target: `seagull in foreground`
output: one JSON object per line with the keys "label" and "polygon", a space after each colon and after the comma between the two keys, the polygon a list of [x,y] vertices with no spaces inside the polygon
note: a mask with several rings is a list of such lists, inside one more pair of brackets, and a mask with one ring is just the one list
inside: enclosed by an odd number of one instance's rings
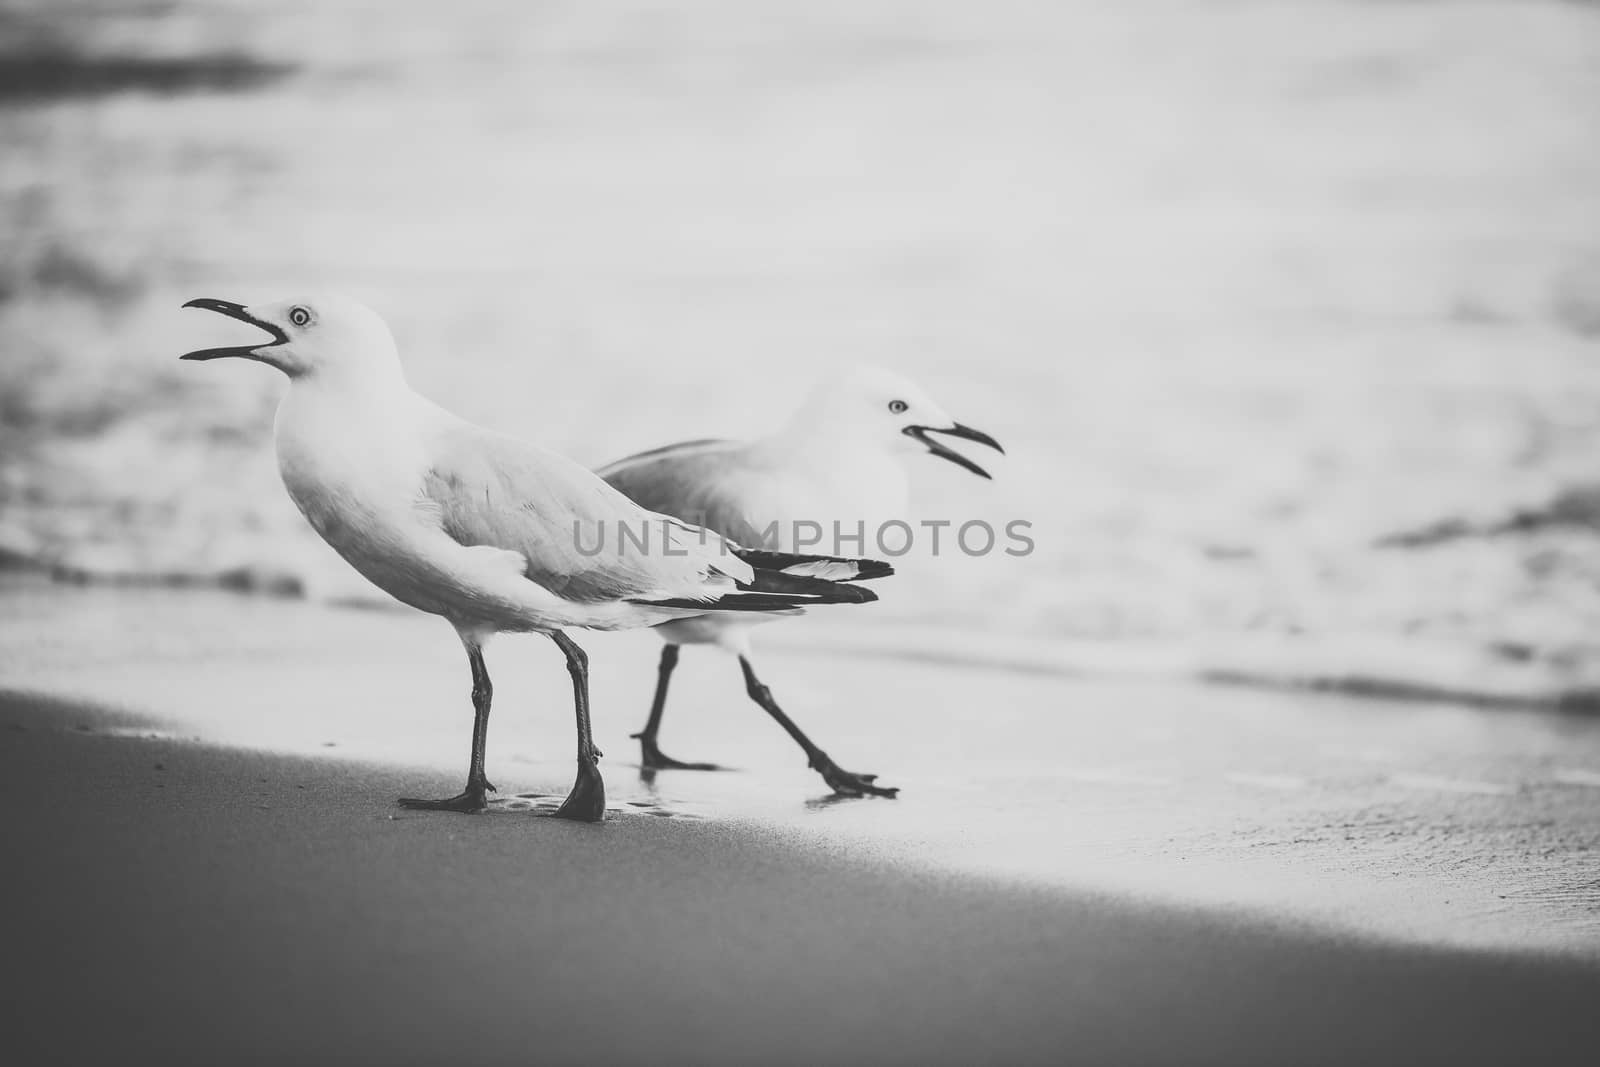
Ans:
{"label": "seagull in foreground", "polygon": [[715,534],[641,508],[582,466],[562,456],[465,422],[410,390],[393,339],[379,315],[348,298],[320,297],[249,307],[223,300],[195,299],[183,305],[216,312],[266,331],[267,342],[189,352],[186,361],[241,356],[285,372],[291,383],[276,412],[275,441],[280,471],[289,494],[314,529],[357,571],[401,602],[449,620],[468,653],[475,716],[467,784],[460,795],[442,800],[401,799],[410,808],[476,812],[486,807],[485,745],[492,690],[483,657],[484,644],[497,632],[537,632],[549,635],[565,655],[573,684],[577,732],[577,776],[555,816],[591,822],[604,818],[605,796],[590,728],[586,655],[563,631],[571,626],[613,631],[722,612],[791,613],[811,604],[871,602],[875,594],[848,582],[892,574],[888,563],[746,550]]}
{"label": "seagull in foreground", "polygon": [[[793,551],[804,524],[808,535],[856,537],[859,529],[872,544],[882,521],[899,518],[910,494],[905,460],[926,451],[986,479],[991,476],[975,462],[928,435],[937,433],[976,442],[1003,453],[1001,445],[987,434],[956,422],[917,386],[899,375],[878,368],[861,367],[823,381],[791,418],[771,435],[749,441],[695,440],[640,453],[601,468],[598,474],[641,506],[709,528],[739,543]],[[657,743],[669,682],[683,644],[717,645],[737,656],[748,696],[774,718],[804,750],[810,764],[838,794],[894,797],[898,789],[875,785],[876,775],[845,772],[790,719],[754,672],[749,636],[749,623],[771,620],[711,615],[660,624],[655,631],[665,642],[659,664],[657,686],[645,728],[639,734],[644,769],[716,770],[716,764],[680,762],[663,754]]]}

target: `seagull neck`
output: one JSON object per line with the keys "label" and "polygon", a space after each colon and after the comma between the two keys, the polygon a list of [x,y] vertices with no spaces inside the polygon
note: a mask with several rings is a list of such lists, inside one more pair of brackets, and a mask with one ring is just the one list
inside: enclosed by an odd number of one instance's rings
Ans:
{"label": "seagull neck", "polygon": [[324,367],[296,377],[285,400],[295,409],[309,416],[314,412],[336,413],[337,420],[371,423],[406,421],[405,414],[416,405],[417,398],[397,366],[390,372],[374,373],[369,369]]}
{"label": "seagull neck", "polygon": [[343,361],[320,366],[296,376],[294,382],[319,392],[337,394],[355,399],[370,398],[381,400],[410,394],[411,390],[398,360],[372,361]]}

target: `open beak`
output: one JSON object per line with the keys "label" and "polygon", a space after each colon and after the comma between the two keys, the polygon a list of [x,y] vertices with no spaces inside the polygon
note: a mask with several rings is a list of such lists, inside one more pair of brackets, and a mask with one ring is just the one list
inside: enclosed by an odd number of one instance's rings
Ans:
{"label": "open beak", "polygon": [[946,428],[919,426],[907,426],[903,432],[919,441],[934,455],[949,461],[987,479],[991,478],[990,474],[976,463],[941,442],[928,438],[928,433],[938,433],[977,442],[1004,454],[1004,450],[997,440],[984,433],[958,423]]}
{"label": "open beak", "polygon": [[184,354],[180,359],[201,361],[227,357],[257,358],[259,349],[285,344],[290,340],[281,328],[275,325],[252,316],[243,305],[218,299],[198,298],[185,303],[182,307],[194,307],[212,311],[257,327],[272,335],[273,341],[259,344],[205,349]]}

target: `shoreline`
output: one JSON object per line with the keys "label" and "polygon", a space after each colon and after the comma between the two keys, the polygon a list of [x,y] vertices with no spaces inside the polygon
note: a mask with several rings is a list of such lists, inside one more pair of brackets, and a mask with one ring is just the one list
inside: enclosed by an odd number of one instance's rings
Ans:
{"label": "shoreline", "polygon": [[[789,738],[749,702],[732,659],[701,649],[682,657],[662,738],[667,753],[729,767],[721,773],[642,772],[633,739],[651,697],[660,643],[648,632],[597,636],[585,646],[591,655],[595,734],[612,807],[792,835],[814,847],[1051,890],[1102,892],[1159,906],[1205,906],[1394,942],[1503,950],[1538,949],[1600,960],[1600,884],[1584,874],[1586,858],[1600,853],[1593,803],[1600,784],[1600,735],[1589,718],[1118,678],[1095,679],[973,669],[959,662],[916,665],[764,643],[756,662],[782,703],[842,765],[903,789],[895,801],[839,802],[807,767]],[[135,735],[188,739],[231,751],[341,760],[453,779],[463,770],[471,721],[465,665],[446,625],[413,613],[335,611],[314,603],[191,591],[68,589],[51,586],[0,597],[0,690],[14,700],[128,715]],[[564,661],[547,640],[505,636],[487,654],[497,691],[487,769],[506,794],[564,795],[571,782],[571,715]]]}
{"label": "shoreline", "polygon": [[[1592,1008],[1600,967],[1546,956],[1388,944],[1201,908],[1176,908],[932,869],[755,825],[626,813],[594,828],[514,814],[471,817],[402,812],[391,801],[429,772],[255,753],[140,735],[140,721],[64,701],[53,707],[12,697],[0,702],[6,850],[21,876],[6,879],[19,1017],[47,1060],[98,1062],[162,1055],[176,1062],[524,1062],[997,1062],[1353,1062],[1407,1058],[1459,1062],[1578,1062],[1600,1033]],[[454,789],[455,776],[434,773],[426,787]]]}
{"label": "shoreline", "polygon": [[[1269,634],[1191,641],[1057,639],[967,630],[955,626],[889,622],[878,626],[830,618],[827,632],[783,630],[773,646],[801,652],[889,658],[908,663],[953,663],[979,670],[1022,672],[1060,678],[1124,678],[1168,680],[1208,686],[1254,688],[1291,693],[1329,693],[1353,699],[1432,704],[1465,704],[1491,709],[1600,716],[1600,685],[1584,682],[1552,684],[1543,672],[1514,662],[1491,663],[1449,644],[1370,642],[1355,650],[1350,644]],[[242,566],[211,574],[119,573],[52,565],[0,550],[0,590],[31,585],[131,592],[195,592],[308,603],[334,610],[409,614],[412,610],[375,591],[369,595],[312,596],[304,580],[289,573]],[[1462,677],[1477,678],[1475,687],[1451,682]]]}

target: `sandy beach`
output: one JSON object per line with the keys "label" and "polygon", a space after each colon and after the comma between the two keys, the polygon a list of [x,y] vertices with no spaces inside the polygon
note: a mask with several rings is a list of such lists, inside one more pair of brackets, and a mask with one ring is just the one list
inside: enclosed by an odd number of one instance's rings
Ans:
{"label": "sandy beach", "polygon": [[15,876],[6,880],[8,987],[28,1062],[437,1063],[1116,1063],[1585,1062],[1600,1029],[1593,1008],[1600,968],[1570,960],[1396,946],[1194,909],[1167,908],[925,870],[755,827],[624,815],[598,827],[498,817],[426,818],[394,811],[388,798],[410,788],[449,788],[454,778],[107,734],[131,724],[84,707],[8,698],[1,705],[5,846]]}
{"label": "sandy beach", "polygon": [[[881,665],[782,648],[769,659],[807,721],[840,757],[906,787],[902,801],[830,803],[770,724],[753,717],[715,658],[687,665],[669,751],[731,761],[740,771],[640,779],[629,743],[653,645],[632,637],[592,640],[612,817],[598,828],[542,819],[570,775],[559,660],[536,641],[494,646],[505,677],[488,762],[503,799],[478,817],[402,812],[395,796],[456,788],[467,737],[458,665],[435,619],[213,593],[69,589],[19,581],[0,596],[0,783],[3,805],[10,983],[37,1062],[528,1062],[1080,1062],[1113,1063],[1581,1062],[1599,1034],[1600,952],[1593,883],[1580,870],[1595,843],[1596,723],[1585,719],[1189,687],[1148,692],[1131,681],[1061,680],[950,668],[911,700],[877,685],[874,715],[840,714]],[[1357,780],[1331,747],[1286,768],[1239,748],[1253,731],[1310,749],[1337,735],[1347,747],[1433,735],[1475,739],[1406,753],[1409,762]],[[1215,748],[1179,743],[1191,775],[1176,806],[1156,725],[1186,718]],[[1057,698],[1067,730],[1018,727],[1005,706]],[[976,690],[995,698],[978,716],[962,717],[959,705]],[[1224,748],[1258,768],[1254,776],[1213,763]],[[981,755],[996,726],[1009,746],[1002,758]]]}

